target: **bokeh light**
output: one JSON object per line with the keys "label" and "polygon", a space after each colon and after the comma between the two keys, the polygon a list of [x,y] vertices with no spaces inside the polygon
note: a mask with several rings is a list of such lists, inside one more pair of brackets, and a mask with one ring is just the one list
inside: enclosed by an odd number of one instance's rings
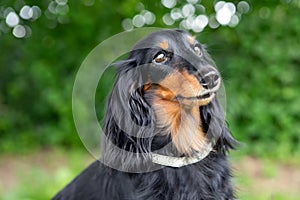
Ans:
{"label": "bokeh light", "polygon": [[199,1],[197,0],[187,0],[188,3],[195,4]]}
{"label": "bokeh light", "polygon": [[[214,5],[214,13],[207,14],[205,6],[201,5],[201,1],[197,0],[186,0],[186,2],[179,1],[175,0],[161,0],[162,6],[170,10],[166,13],[165,13],[160,20],[164,25],[171,26],[179,26],[179,28],[192,31],[197,33],[203,31],[207,27],[215,29],[221,26],[226,26],[233,27],[237,26],[241,19],[242,15],[247,13],[250,11],[250,7],[249,3],[245,1],[241,1],[236,4],[231,2],[221,1],[216,1]],[[134,16],[132,19],[126,18],[122,23],[124,30],[130,30],[134,27],[141,27],[153,24],[156,18],[155,14],[149,11],[145,12],[145,8],[143,5],[142,11]]]}
{"label": "bokeh light", "polygon": [[135,15],[132,21],[134,26],[136,27],[140,27],[144,26],[145,22],[145,19],[143,15],[139,14],[137,15]]}
{"label": "bokeh light", "polygon": [[243,13],[248,13],[250,10],[250,6],[246,1],[242,1],[238,3],[237,8],[238,12]]}
{"label": "bokeh light", "polygon": [[219,27],[219,24],[216,19],[215,15],[211,15],[209,18],[209,27],[213,29],[215,29]]}
{"label": "bokeh light", "polygon": [[180,9],[179,8],[175,8],[171,10],[171,17],[173,20],[177,20],[182,18],[183,16]]}
{"label": "bokeh light", "polygon": [[142,10],[139,14],[135,15],[132,19],[127,18],[122,21],[122,26],[124,30],[129,31],[127,30],[131,30],[135,27],[139,28],[144,26],[147,25],[151,25],[155,23],[156,19],[156,18],[155,14],[147,10]]}
{"label": "bokeh light", "polygon": [[174,8],[172,7],[176,6],[177,1],[175,0],[161,0],[162,5],[166,7],[167,8]]}
{"label": "bokeh light", "polygon": [[175,21],[174,20],[170,15],[169,13],[168,13],[164,15],[162,19],[164,23],[165,24],[169,26],[173,25]]}
{"label": "bokeh light", "polygon": [[229,25],[231,27],[236,27],[234,26],[238,25],[240,19],[239,18],[237,15],[233,15],[231,18]]}
{"label": "bokeh light", "polygon": [[6,24],[10,27],[14,27],[19,24],[19,16],[13,11],[11,11],[6,17]]}
{"label": "bokeh light", "polygon": [[155,22],[156,18],[154,14],[153,13],[146,10],[145,9],[143,16],[145,20],[145,22],[147,25],[151,25]]}
{"label": "bokeh light", "polygon": [[194,15],[195,11],[195,7],[191,4],[188,4],[184,5],[182,9],[182,13],[184,17],[189,17]]}
{"label": "bokeh light", "polygon": [[133,29],[134,28],[132,22],[132,20],[128,18],[124,19],[122,22],[122,26],[125,31],[129,31]]}
{"label": "bokeh light", "polygon": [[21,8],[23,9],[21,9],[19,14],[20,16],[21,17],[26,20],[27,20],[33,17],[33,10],[30,6],[26,5]]}
{"label": "bokeh light", "polygon": [[25,27],[21,25],[18,25],[14,27],[13,31],[13,35],[17,38],[22,38],[26,36],[26,31]]}
{"label": "bokeh light", "polygon": [[31,8],[33,13],[32,18],[32,20],[34,20],[38,19],[41,15],[41,9],[37,6],[32,6]]}
{"label": "bokeh light", "polygon": [[67,4],[68,0],[55,0],[55,1],[57,4],[62,6]]}
{"label": "bokeh light", "polygon": [[[40,17],[42,13],[41,9],[37,6],[35,5],[31,6],[29,5],[21,4],[20,3],[18,11],[10,7],[5,8],[4,6],[0,7],[0,34],[1,32],[8,33],[6,32],[11,32],[14,37],[19,38],[27,38],[31,36],[32,32],[30,27],[30,23],[36,20]],[[64,2],[61,0],[61,1],[57,0],[59,3]],[[4,21],[1,21],[1,18],[4,18]]]}
{"label": "bokeh light", "polygon": [[59,15],[66,15],[69,11],[69,7],[66,0],[55,0],[57,1],[53,1],[48,5],[48,9],[52,14]]}
{"label": "bokeh light", "polygon": [[[190,31],[196,32],[201,32],[207,28],[215,29],[224,26],[234,27],[238,25],[241,19],[242,15],[247,13],[251,10],[249,3],[246,1],[240,1],[235,4],[231,2],[221,1],[215,1],[214,4],[213,11],[208,9],[210,13],[208,13],[201,0],[188,0],[184,1],[172,0],[161,0],[160,2],[162,7],[167,10],[158,20],[155,13],[150,10],[147,10],[146,6],[141,2],[136,3],[136,9],[137,13],[131,18],[127,18],[123,19],[121,25],[124,30],[129,30],[146,26],[150,26],[157,22],[172,27],[178,27]],[[28,5],[23,2],[17,10],[10,7],[1,7],[0,14],[4,20],[0,25],[0,32],[4,33],[12,31],[14,36],[18,38],[26,38],[31,33],[30,24],[42,16],[42,10],[37,5]],[[48,28],[54,28],[59,24],[67,24],[70,20],[68,14],[70,11],[69,0],[49,0],[43,13],[47,17],[49,21],[47,24]],[[263,7],[259,13],[259,14],[262,19],[266,19],[270,15],[267,7]],[[81,4],[88,6],[92,6],[95,4],[95,0],[81,0]]]}
{"label": "bokeh light", "polygon": [[222,25],[229,25],[232,17],[235,13],[236,12],[236,8],[234,4],[230,2],[231,3],[227,3],[223,1],[220,1],[215,4],[216,18],[218,22]]}
{"label": "bokeh light", "polygon": [[200,15],[198,16],[197,16],[193,22],[192,29],[195,32],[201,32],[208,24],[208,17],[205,15]]}

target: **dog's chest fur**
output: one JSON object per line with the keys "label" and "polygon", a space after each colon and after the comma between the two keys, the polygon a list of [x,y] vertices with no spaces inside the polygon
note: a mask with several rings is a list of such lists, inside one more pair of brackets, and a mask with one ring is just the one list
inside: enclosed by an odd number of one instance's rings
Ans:
{"label": "dog's chest fur", "polygon": [[[97,161],[92,164],[73,181],[81,184],[74,184],[70,183],[55,199],[73,199],[77,200],[90,199],[101,199],[105,200],[112,199],[137,200],[227,200],[234,199],[233,191],[230,180],[230,172],[226,158],[223,154],[211,153],[210,155],[198,163],[179,168],[175,168],[165,167],[157,171],[145,173],[127,173],[118,171],[110,168]],[[77,189],[82,192],[76,194]]]}
{"label": "dog's chest fur", "polygon": [[218,200],[233,199],[233,193],[229,177],[229,171],[225,157],[218,155],[210,156],[196,164],[178,168],[174,168],[166,167],[158,171],[149,173],[136,175],[132,175],[132,179],[136,187],[133,195],[133,199],[146,200],[162,199],[164,200],[168,199],[173,200]]}

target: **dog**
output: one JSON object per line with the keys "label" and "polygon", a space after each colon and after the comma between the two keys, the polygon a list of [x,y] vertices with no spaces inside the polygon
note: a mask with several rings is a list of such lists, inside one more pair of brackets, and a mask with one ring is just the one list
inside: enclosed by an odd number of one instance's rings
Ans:
{"label": "dog", "polygon": [[117,63],[117,76],[108,101],[101,142],[101,159],[94,162],[54,197],[55,200],[71,199],[82,200],[204,200],[230,200],[235,198],[231,169],[227,158],[228,150],[236,148],[237,142],[231,135],[225,120],[225,116],[218,95],[221,91],[221,77],[213,61],[205,49],[204,45],[199,43],[195,38],[187,32],[180,30],[162,30],[150,34],[139,41],[131,50],[127,59]]}

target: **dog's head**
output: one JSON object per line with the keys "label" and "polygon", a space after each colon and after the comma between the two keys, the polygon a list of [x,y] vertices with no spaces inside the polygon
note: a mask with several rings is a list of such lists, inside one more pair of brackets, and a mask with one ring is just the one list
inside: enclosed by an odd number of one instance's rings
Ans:
{"label": "dog's head", "polygon": [[124,149],[132,150],[136,148],[146,152],[162,148],[169,141],[176,150],[178,154],[183,155],[190,156],[200,151],[208,140],[214,140],[219,141],[216,148],[223,151],[231,147],[234,140],[230,135],[226,127],[223,110],[218,101],[216,95],[220,88],[221,84],[221,78],[212,60],[206,51],[204,45],[200,44],[195,38],[186,32],[178,30],[165,30],[150,34],[135,45],[132,50],[127,60],[120,62],[117,79],[108,106],[108,116],[106,119],[106,132],[110,132],[112,128],[118,126],[117,136],[110,137],[116,143]]}

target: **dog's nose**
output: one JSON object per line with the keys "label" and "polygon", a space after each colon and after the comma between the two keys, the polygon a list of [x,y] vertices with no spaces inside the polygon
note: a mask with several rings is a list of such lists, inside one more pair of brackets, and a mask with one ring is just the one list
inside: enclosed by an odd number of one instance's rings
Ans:
{"label": "dog's nose", "polygon": [[202,76],[200,80],[200,84],[206,89],[211,89],[215,87],[219,84],[220,78],[220,77],[216,71],[211,71],[207,73]]}

